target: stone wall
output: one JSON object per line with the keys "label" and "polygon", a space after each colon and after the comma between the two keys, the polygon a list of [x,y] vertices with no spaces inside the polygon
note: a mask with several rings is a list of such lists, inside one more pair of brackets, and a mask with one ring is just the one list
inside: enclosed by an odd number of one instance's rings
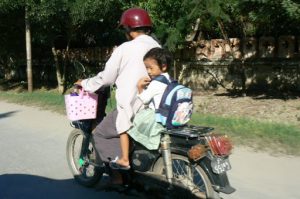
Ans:
{"label": "stone wall", "polygon": [[[196,90],[212,90],[224,88],[231,90],[242,90],[240,89],[249,90],[253,89],[282,91],[285,90],[300,91],[300,36],[287,35],[276,38],[272,37],[265,37],[255,38],[253,37],[241,39],[237,38],[230,38],[228,41],[223,39],[201,40],[195,41],[188,43],[186,48],[180,50],[174,53],[176,60],[176,66],[172,73],[179,81],[190,86]],[[70,49],[69,56],[70,60],[78,60],[85,63],[92,63],[99,71],[110,55],[113,48],[88,48],[84,49]]]}
{"label": "stone wall", "polygon": [[266,91],[270,90],[279,91],[300,91],[300,37],[290,36],[281,36],[277,38],[272,37],[248,38],[241,40],[237,38],[231,38],[227,41],[222,39],[202,40],[193,43],[187,48],[181,50],[181,52],[176,54],[177,62],[177,66],[174,73],[181,82],[190,86],[196,90],[211,90],[223,88],[231,90],[262,90]]}
{"label": "stone wall", "polygon": [[292,61],[252,61],[248,62],[232,61],[224,61],[208,62],[199,61],[195,62],[185,62],[182,66],[178,76],[179,81],[191,87],[195,90],[201,91],[202,90],[216,90],[220,89],[235,90],[240,90],[281,91],[300,91],[300,62],[298,61],[290,62]]}
{"label": "stone wall", "polygon": [[291,35],[281,36],[277,38],[271,37],[265,37],[255,38],[253,37],[241,39],[237,38],[230,38],[227,40],[222,39],[200,40],[192,42],[189,49],[183,49],[186,50],[191,50],[191,49],[195,52],[193,57],[189,57],[192,59],[199,60],[203,60],[203,59],[211,61],[230,59],[244,60],[251,59],[278,58],[290,59],[295,58],[300,58],[300,36],[298,37]]}

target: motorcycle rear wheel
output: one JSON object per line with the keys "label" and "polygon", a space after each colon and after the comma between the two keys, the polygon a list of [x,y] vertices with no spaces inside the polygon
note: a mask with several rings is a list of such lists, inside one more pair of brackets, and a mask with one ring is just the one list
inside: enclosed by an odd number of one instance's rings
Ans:
{"label": "motorcycle rear wheel", "polygon": [[[173,178],[174,176],[176,182],[180,184],[183,188],[190,192],[193,196],[193,197],[202,198],[219,198],[218,194],[213,190],[212,185],[208,177],[203,169],[198,165],[192,165],[186,157],[180,155],[174,154],[172,154],[172,158]],[[165,175],[165,170],[162,157],[160,158],[155,165],[153,171],[157,174],[161,175]]]}
{"label": "motorcycle rear wheel", "polygon": [[81,154],[83,145],[83,140],[88,139],[80,129],[74,129],[70,134],[67,141],[67,146],[66,151],[67,161],[70,169],[76,181],[80,184],[87,187],[91,187],[93,186],[99,181],[103,174],[97,165],[96,154],[95,155],[96,152],[92,144],[89,139],[87,152],[84,156]]}

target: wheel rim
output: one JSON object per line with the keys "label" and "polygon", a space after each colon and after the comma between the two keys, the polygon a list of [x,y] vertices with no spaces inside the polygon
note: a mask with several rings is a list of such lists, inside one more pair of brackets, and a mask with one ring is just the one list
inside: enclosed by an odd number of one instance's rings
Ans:
{"label": "wheel rim", "polygon": [[86,156],[80,158],[83,139],[83,135],[82,134],[78,134],[73,138],[71,146],[72,147],[71,152],[72,150],[72,156],[73,162],[72,160],[73,166],[73,168],[76,174],[77,175],[83,178],[90,178],[94,176],[95,174],[95,167],[92,163],[96,162],[95,161],[94,155],[94,151],[93,147],[91,143],[89,144],[89,148],[88,152]]}
{"label": "wheel rim", "polygon": [[72,143],[71,148],[72,146],[71,152],[72,150],[72,154],[73,162],[72,160],[73,166],[78,173],[79,175],[80,171],[79,172],[80,164],[79,166],[80,159],[80,155],[81,147],[80,143],[82,143],[83,137],[82,135],[78,134],[77,135],[73,137]]}
{"label": "wheel rim", "polygon": [[[196,164],[191,164],[188,160],[188,159],[182,156],[174,154],[172,154],[172,162],[173,176],[176,184],[184,188],[190,192],[195,196],[201,198],[210,198],[212,195],[212,188],[209,180],[203,169],[198,165]],[[161,175],[165,175],[165,171],[162,158],[158,161],[158,163],[159,164],[155,165],[154,172]]]}
{"label": "wheel rim", "polygon": [[172,162],[173,171],[173,175],[175,178],[177,180],[189,190],[194,193],[201,193],[205,195],[206,191],[206,185],[202,175],[197,166],[193,166],[188,162],[184,160],[178,159],[173,159]]}

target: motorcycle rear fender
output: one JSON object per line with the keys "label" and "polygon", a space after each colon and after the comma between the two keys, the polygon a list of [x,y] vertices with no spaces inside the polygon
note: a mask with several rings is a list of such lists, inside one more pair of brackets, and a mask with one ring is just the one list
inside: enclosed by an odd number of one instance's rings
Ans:
{"label": "motorcycle rear fender", "polygon": [[234,192],[235,190],[230,184],[228,178],[227,173],[217,174],[214,173],[211,167],[211,162],[209,158],[208,157],[204,157],[198,161],[198,163],[206,173],[211,181],[212,184],[215,191],[220,192],[227,194],[230,194]]}
{"label": "motorcycle rear fender", "polygon": [[[215,191],[224,193],[229,194],[235,191],[236,190],[232,187],[231,187],[226,173],[220,174],[215,174],[212,169],[211,166],[211,161],[207,156],[203,158],[202,158],[197,162],[202,168],[206,173],[210,180],[215,190]],[[191,147],[197,144],[201,143],[201,140],[195,139],[182,139],[182,137],[172,136],[171,137],[171,149],[172,153],[175,153],[187,157],[187,154]]]}
{"label": "motorcycle rear fender", "polygon": [[[220,192],[227,194],[233,193],[235,190],[230,184],[226,173],[219,174],[215,174],[212,169],[211,166],[211,161],[208,157],[204,157],[197,162],[206,173],[210,180],[212,184],[215,191]],[[180,148],[178,145],[175,147],[171,147],[171,149],[172,153],[173,153],[187,157],[188,150],[191,148],[181,146]]]}

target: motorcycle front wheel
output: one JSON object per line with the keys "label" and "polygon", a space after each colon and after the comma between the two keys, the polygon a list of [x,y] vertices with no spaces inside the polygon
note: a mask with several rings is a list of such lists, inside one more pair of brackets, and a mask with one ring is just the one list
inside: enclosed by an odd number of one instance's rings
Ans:
{"label": "motorcycle front wheel", "polygon": [[66,151],[67,161],[70,169],[76,181],[80,184],[84,186],[89,187],[93,186],[99,181],[103,174],[103,172],[99,168],[99,164],[96,159],[96,152],[90,140],[90,137],[88,137],[79,129],[74,129],[70,134],[68,138]]}
{"label": "motorcycle front wheel", "polygon": [[[193,196],[199,198],[204,198],[208,199],[213,198],[219,198],[218,194],[213,190],[212,185],[208,177],[202,168],[198,165],[192,165],[186,157],[180,155],[174,154],[172,154],[172,162],[173,176],[176,182],[177,183],[178,183]],[[157,174],[161,175],[165,175],[165,170],[162,157],[161,159],[160,157],[155,165],[153,171]]]}

